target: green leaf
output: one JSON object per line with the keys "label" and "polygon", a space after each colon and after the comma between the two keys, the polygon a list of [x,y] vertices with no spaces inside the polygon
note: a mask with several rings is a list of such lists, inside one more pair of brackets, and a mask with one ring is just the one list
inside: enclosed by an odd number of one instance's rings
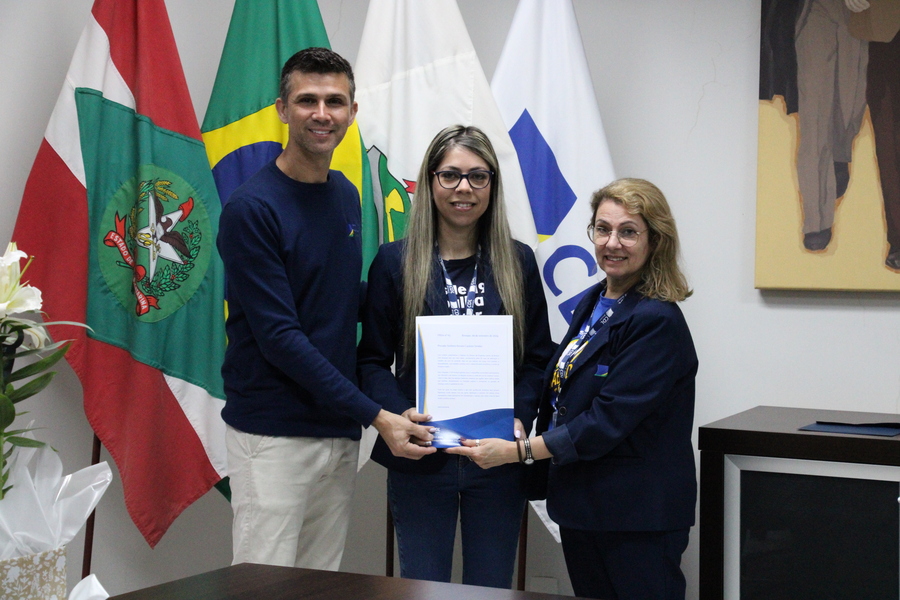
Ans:
{"label": "green leaf", "polygon": [[22,447],[41,448],[47,445],[45,442],[39,441],[31,438],[15,436],[7,437],[7,441],[12,445]]}
{"label": "green leaf", "polygon": [[0,394],[0,431],[4,430],[12,424],[16,416],[14,404],[8,396]]}
{"label": "green leaf", "polygon": [[[40,427],[38,428],[29,428],[13,430],[6,431],[5,434],[7,436],[20,435],[28,432],[46,428]],[[17,417],[21,416],[28,413],[20,412],[22,413],[17,413]]]}
{"label": "green leaf", "polygon": [[[49,322],[44,322],[43,326],[47,326],[66,325],[82,327],[91,331],[94,331],[91,327],[86,324],[72,321],[51,321]],[[71,341],[70,339],[66,341]]]}
{"label": "green leaf", "polygon": [[8,382],[11,382],[35,375],[51,367],[59,361],[66,353],[71,346],[66,345],[44,358],[31,364],[21,368],[13,372],[8,379]]}
{"label": "green leaf", "polygon": [[40,376],[30,381],[13,392],[8,394],[13,403],[17,403],[40,392],[48,385],[55,375],[54,371]]}
{"label": "green leaf", "polygon": [[41,355],[61,347],[72,342],[74,340],[64,340],[62,341],[48,344],[40,348],[35,348],[24,350],[20,349],[15,355],[16,359],[36,354]]}

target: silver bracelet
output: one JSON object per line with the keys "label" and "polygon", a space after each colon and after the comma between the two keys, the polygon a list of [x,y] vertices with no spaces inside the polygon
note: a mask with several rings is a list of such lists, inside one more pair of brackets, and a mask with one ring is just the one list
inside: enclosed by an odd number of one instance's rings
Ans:
{"label": "silver bracelet", "polygon": [[530,465],[534,463],[534,458],[532,452],[530,439],[527,437],[524,438],[525,453],[525,457],[523,461],[525,465]]}

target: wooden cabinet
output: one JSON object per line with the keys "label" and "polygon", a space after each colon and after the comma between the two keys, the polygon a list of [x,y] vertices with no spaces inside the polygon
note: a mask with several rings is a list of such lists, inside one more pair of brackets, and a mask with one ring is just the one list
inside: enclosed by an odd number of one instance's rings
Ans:
{"label": "wooden cabinet", "polygon": [[[843,477],[849,472],[850,481],[862,481],[870,479],[888,481],[888,492],[900,489],[900,436],[891,437],[800,431],[801,427],[820,421],[863,423],[900,421],[900,415],[760,406],[699,428],[698,444],[700,451],[700,555],[700,600],[737,600],[735,577],[741,576],[734,554],[739,545],[733,536],[742,535],[745,530],[727,523],[736,523],[741,498],[734,491],[735,472],[744,468],[755,471],[751,464],[769,464],[768,472],[779,473],[782,464],[786,473],[809,472],[814,476]],[[900,533],[894,525],[900,518],[900,504],[894,504],[892,517],[885,525],[888,534],[900,542]],[[900,564],[893,562],[893,572],[887,576],[897,582],[900,578]],[[747,457],[761,457],[755,463]],[[745,546],[739,553],[746,556]],[[731,582],[726,592],[726,580]],[[848,553],[857,549],[845,548]],[[892,552],[900,552],[895,545]]]}

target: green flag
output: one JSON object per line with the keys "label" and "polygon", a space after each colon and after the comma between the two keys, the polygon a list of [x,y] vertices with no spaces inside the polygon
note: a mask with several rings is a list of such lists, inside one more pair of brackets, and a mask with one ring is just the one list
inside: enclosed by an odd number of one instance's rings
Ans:
{"label": "green flag", "polygon": [[[279,120],[275,106],[282,65],[296,52],[309,47],[331,48],[316,0],[277,0],[271,1],[237,0],[235,6],[211,98],[202,126],[203,138],[221,200],[226,203],[233,191],[263,166],[279,155],[287,140],[287,126]],[[358,189],[362,203],[363,269],[364,277],[378,246],[378,214],[373,202],[370,167],[358,128],[354,122],[334,154],[332,168],[341,171]]]}

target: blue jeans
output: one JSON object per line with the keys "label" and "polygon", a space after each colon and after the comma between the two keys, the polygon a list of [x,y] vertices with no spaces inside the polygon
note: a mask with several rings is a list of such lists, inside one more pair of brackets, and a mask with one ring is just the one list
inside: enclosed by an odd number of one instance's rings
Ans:
{"label": "blue jeans", "polygon": [[449,582],[451,578],[453,552],[457,521],[459,516],[462,540],[464,584],[503,588],[511,588],[519,532],[525,504],[522,466],[516,463],[484,470],[465,457],[452,456],[440,472],[432,474],[411,474],[388,471],[388,497],[398,541],[401,576],[405,578]]}

